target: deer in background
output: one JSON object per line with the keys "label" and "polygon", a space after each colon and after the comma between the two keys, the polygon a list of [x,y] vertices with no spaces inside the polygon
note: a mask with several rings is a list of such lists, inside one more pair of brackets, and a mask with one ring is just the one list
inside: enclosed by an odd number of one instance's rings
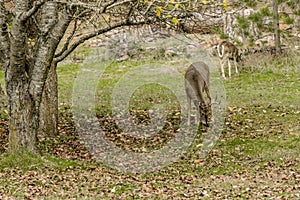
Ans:
{"label": "deer in background", "polygon": [[209,39],[211,40],[201,42],[200,44],[204,45],[204,48],[208,50],[208,53],[212,56],[218,56],[220,60],[222,76],[225,80],[226,78],[224,68],[226,62],[227,62],[228,68],[228,74],[230,78],[231,76],[231,65],[230,60],[234,60],[235,69],[236,73],[238,73],[237,64],[241,59],[241,55],[239,54],[239,50],[233,43],[214,37],[216,38]]}
{"label": "deer in background", "polygon": [[[191,111],[191,103],[192,99],[195,105],[197,110],[197,114],[196,123],[198,122],[200,117],[200,121],[205,121],[205,125],[208,126],[209,114],[210,116],[211,110],[211,98],[209,88],[209,84],[210,74],[209,67],[203,62],[196,62],[192,64],[191,64],[187,70],[185,74],[185,88],[187,96],[188,104],[188,125],[190,125]],[[204,97],[204,92],[205,90],[208,100],[206,104]]]}
{"label": "deer in background", "polygon": [[217,48],[218,55],[220,59],[222,76],[225,80],[226,78],[224,70],[224,66],[227,61],[228,65],[228,73],[229,79],[231,76],[231,65],[230,61],[231,59],[234,61],[235,71],[238,75],[237,61],[238,63],[241,59],[238,48],[233,44],[230,42],[223,40],[222,40],[218,43]]}

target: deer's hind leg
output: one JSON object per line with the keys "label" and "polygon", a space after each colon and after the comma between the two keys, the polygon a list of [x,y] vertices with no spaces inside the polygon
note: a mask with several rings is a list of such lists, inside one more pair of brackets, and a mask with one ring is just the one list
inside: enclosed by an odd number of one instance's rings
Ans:
{"label": "deer's hind leg", "polygon": [[235,57],[234,60],[235,70],[236,74],[239,74],[237,64],[237,59]]}
{"label": "deer's hind leg", "polygon": [[224,56],[220,61],[221,66],[221,70],[222,76],[225,80],[226,78],[224,69],[225,61],[226,63],[226,59]]}

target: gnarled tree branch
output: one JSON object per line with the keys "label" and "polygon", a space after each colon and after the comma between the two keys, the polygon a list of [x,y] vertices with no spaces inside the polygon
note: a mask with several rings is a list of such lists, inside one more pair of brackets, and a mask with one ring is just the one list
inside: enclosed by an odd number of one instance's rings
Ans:
{"label": "gnarled tree branch", "polygon": [[29,11],[23,13],[20,18],[21,21],[26,21],[35,14],[44,3],[48,1],[46,0],[42,0],[38,1],[34,1],[33,4],[32,8],[28,10]]}
{"label": "gnarled tree branch", "polygon": [[117,28],[125,26],[135,25],[139,25],[147,23],[145,21],[137,22],[130,22],[126,20],[119,22],[112,25],[108,27],[103,28],[99,28],[99,29],[89,34],[82,36],[60,55],[56,55],[55,58],[55,62],[59,62],[63,60],[69,55],[81,44],[90,39],[94,37],[110,31]]}

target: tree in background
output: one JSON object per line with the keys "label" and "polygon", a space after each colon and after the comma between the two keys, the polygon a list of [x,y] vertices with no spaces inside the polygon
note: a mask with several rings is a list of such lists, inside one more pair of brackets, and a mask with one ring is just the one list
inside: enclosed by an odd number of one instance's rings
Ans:
{"label": "tree in background", "polygon": [[[273,0],[255,1],[241,0],[239,4],[235,7],[236,10],[248,8],[254,8],[255,12],[247,16],[236,15],[237,23],[238,21],[239,32],[246,38],[250,40],[250,43],[255,43],[256,40],[261,38],[269,34],[273,34],[273,38],[274,44],[276,50],[276,54],[281,53],[281,38],[287,38],[292,35],[299,31],[300,1],[298,0]],[[259,35],[253,35],[249,29],[252,22],[257,27],[259,31]]]}
{"label": "tree in background", "polygon": [[277,0],[272,0],[273,13],[273,17],[274,23],[273,21],[274,29],[274,33],[275,49],[276,51],[275,52],[276,54],[280,54],[281,53],[281,49],[280,34],[279,24],[279,20],[278,5]]}
{"label": "tree in background", "polygon": [[5,72],[6,92],[8,96],[9,114],[9,151],[13,153],[25,151],[37,153],[37,135],[42,133],[51,134],[56,133],[58,107],[57,102],[57,79],[56,70],[57,64],[66,58],[81,44],[88,40],[117,28],[134,25],[161,23],[178,30],[180,22],[188,18],[196,20],[204,20],[198,16],[204,6],[203,2],[181,0],[177,1],[171,0],[167,1],[137,0],[105,0],[101,1],[93,0],[70,0],[66,1],[54,0],[0,0],[0,63]]}

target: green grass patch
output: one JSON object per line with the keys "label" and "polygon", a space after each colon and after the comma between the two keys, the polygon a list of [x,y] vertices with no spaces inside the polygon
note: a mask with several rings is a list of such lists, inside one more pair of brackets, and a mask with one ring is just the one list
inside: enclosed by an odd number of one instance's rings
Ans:
{"label": "green grass patch", "polygon": [[234,105],[238,105],[245,104],[245,102],[252,104],[265,105],[275,105],[273,106],[287,105],[297,107],[299,107],[300,85],[299,77],[300,69],[298,74],[289,74],[285,75],[277,73],[270,72],[266,73],[254,73],[250,74],[246,73],[232,79],[226,82],[225,85],[227,92],[228,99],[229,104]]}
{"label": "green grass patch", "polygon": [[1,170],[5,169],[9,169],[18,168],[24,171],[40,169],[43,165],[43,158],[37,155],[31,153],[25,152],[21,153],[19,153],[11,155],[11,154],[6,153],[1,155],[0,160],[0,168]]}

